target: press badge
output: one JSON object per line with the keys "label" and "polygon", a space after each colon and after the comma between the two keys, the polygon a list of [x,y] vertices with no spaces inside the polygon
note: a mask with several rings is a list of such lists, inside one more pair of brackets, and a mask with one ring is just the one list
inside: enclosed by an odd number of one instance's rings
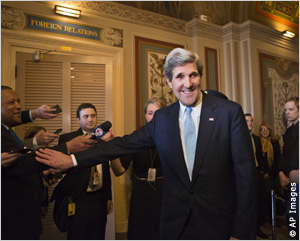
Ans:
{"label": "press badge", "polygon": [[72,216],[75,215],[75,203],[69,203],[68,206],[68,216]]}
{"label": "press badge", "polygon": [[93,185],[97,185],[101,184],[100,175],[98,172],[94,172]]}
{"label": "press badge", "polygon": [[151,182],[155,182],[156,178],[156,168],[149,168],[148,171],[148,176],[147,181]]}

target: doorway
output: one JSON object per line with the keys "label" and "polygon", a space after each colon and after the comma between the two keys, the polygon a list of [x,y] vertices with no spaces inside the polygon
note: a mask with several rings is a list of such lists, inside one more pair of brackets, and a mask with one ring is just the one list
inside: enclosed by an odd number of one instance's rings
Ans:
{"label": "doorway", "polygon": [[[53,132],[57,129],[62,128],[62,133],[66,133],[77,130],[79,127],[76,118],[76,108],[82,103],[92,103],[96,106],[99,124],[107,120],[113,122],[113,110],[112,69],[106,57],[100,57],[77,55],[73,55],[50,53],[41,54],[40,61],[35,61],[32,53],[16,52],[16,91],[20,97],[23,110],[37,108],[43,104],[49,105],[50,107],[58,104],[63,111],[55,118],[50,120],[39,120],[16,127],[16,132],[19,137],[23,138],[26,131],[32,126],[39,125],[45,127],[48,132]],[[50,202],[47,215],[42,219],[43,223],[43,232],[41,239],[51,240],[60,239],[66,239],[66,233],[61,233],[56,227],[53,220],[53,210],[54,204]],[[108,216],[106,230],[106,239],[115,239],[115,221],[114,212]],[[51,197],[55,185],[49,187],[49,197]],[[113,174],[112,176],[112,190],[113,188]],[[58,144],[55,141],[54,145]]]}

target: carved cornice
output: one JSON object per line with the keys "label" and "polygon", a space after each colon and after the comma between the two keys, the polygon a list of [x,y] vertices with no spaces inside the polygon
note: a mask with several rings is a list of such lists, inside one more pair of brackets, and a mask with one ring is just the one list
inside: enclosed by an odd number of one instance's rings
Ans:
{"label": "carved cornice", "polygon": [[1,29],[1,36],[4,37],[20,41],[26,40],[27,44],[23,43],[19,46],[31,48],[36,48],[37,44],[44,44],[53,45],[56,52],[65,52],[59,49],[62,46],[69,46],[75,48],[84,49],[94,51],[99,51],[107,53],[114,53],[119,51],[118,48],[111,47],[97,44],[97,42],[91,42],[87,43],[85,39],[77,38],[66,36],[63,38],[57,38],[56,36],[52,36],[45,34],[41,34],[25,31],[13,31],[6,29]]}
{"label": "carved cornice", "polygon": [[249,38],[253,38],[279,47],[285,48],[292,51],[299,51],[299,40],[300,39],[296,38],[291,39],[283,36],[281,32],[276,30],[260,24],[256,22],[250,20],[240,25],[242,26],[240,28],[241,35],[240,33],[241,39]]}
{"label": "carved cornice", "polygon": [[1,27],[6,29],[17,30],[22,30],[25,26],[26,20],[25,16],[23,12],[18,10],[17,9],[4,6],[1,6]]}
{"label": "carved cornice", "polygon": [[194,18],[194,19],[187,23],[188,27],[190,30],[190,32],[193,37],[198,36],[202,37],[207,38],[213,39],[218,41],[222,41],[222,37],[223,33],[222,27],[218,25],[210,23],[210,22],[203,21],[199,19]]}
{"label": "carved cornice", "polygon": [[187,30],[186,21],[181,20],[173,18],[143,10],[108,1],[50,1],[45,2],[45,4],[69,6],[75,8],[79,8],[82,10],[88,10],[89,14],[100,16],[108,17],[113,19],[120,20],[128,22],[135,24],[142,24],[146,26],[153,27],[170,31],[183,34],[187,34]]}
{"label": "carved cornice", "polygon": [[221,26],[200,20],[201,19],[194,19],[187,23],[190,30],[192,37],[197,36],[223,42],[234,40],[241,41],[248,38],[251,38],[266,42],[267,43],[293,51],[299,51],[299,39],[295,38],[293,39],[289,39],[282,36],[281,32],[258,23],[250,20],[245,22],[241,24],[233,23],[232,22],[223,26]]}

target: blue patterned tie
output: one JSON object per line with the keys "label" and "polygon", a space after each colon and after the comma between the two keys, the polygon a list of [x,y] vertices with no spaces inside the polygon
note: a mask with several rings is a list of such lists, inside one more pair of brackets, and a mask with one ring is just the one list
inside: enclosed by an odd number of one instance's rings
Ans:
{"label": "blue patterned tie", "polygon": [[18,143],[22,149],[24,147],[23,144],[19,138],[14,131],[10,128],[9,129],[11,133],[11,134]]}
{"label": "blue patterned tie", "polygon": [[196,147],[196,135],[195,126],[191,116],[192,108],[190,107],[186,107],[186,117],[184,125],[184,139],[186,155],[190,177],[192,177],[192,173],[194,164],[195,153]]}

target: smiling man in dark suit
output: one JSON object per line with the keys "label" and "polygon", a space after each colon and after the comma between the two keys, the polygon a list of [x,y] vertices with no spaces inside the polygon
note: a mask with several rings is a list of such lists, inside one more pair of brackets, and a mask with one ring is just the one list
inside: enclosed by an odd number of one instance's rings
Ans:
{"label": "smiling man in dark suit", "polygon": [[164,67],[165,75],[168,83],[179,101],[169,106],[156,111],[153,120],[143,127],[129,135],[114,138],[113,140],[86,151],[75,154],[70,157],[56,151],[46,150],[38,154],[37,160],[60,170],[69,168],[73,166],[85,167],[94,165],[100,161],[105,161],[113,159],[121,155],[136,152],[146,148],[157,147],[164,173],[164,188],[161,215],[161,239],[255,239],[256,229],[256,188],[254,156],[247,126],[241,106],[234,102],[207,94],[201,91],[200,83],[203,67],[197,54],[177,47],[168,54]]}

